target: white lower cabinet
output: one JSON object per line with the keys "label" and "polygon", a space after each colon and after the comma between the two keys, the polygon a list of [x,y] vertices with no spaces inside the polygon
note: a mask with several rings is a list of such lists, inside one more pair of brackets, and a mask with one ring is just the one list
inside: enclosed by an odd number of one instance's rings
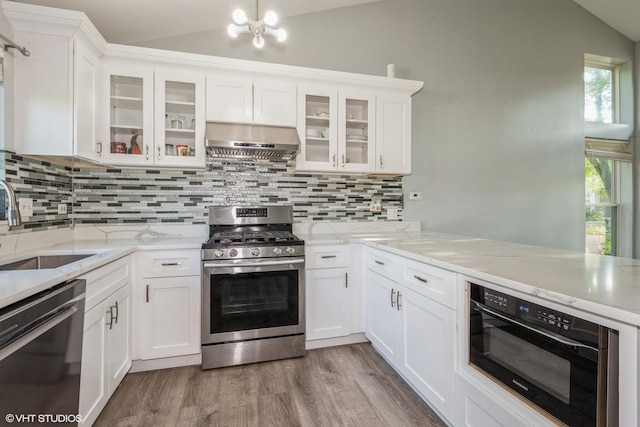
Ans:
{"label": "white lower cabinet", "polygon": [[399,369],[417,390],[445,416],[452,417],[454,413],[454,382],[453,378],[454,368],[455,312],[448,308],[403,286],[400,291],[399,304],[402,321],[402,345],[400,353],[401,360]]}
{"label": "white lower cabinet", "polygon": [[306,268],[305,286],[306,312],[306,341],[344,337],[360,331],[353,319],[352,313],[359,310],[358,302],[355,298],[356,290],[358,286],[353,279],[355,275],[350,268],[351,250],[350,245],[319,245],[307,246],[305,250]]}
{"label": "white lower cabinet", "polygon": [[82,417],[82,425],[92,425],[117,387],[131,367],[132,323],[132,290],[130,257],[125,257],[83,276],[87,281],[87,300],[84,324],[79,413]]}
{"label": "white lower cabinet", "polygon": [[306,272],[306,307],[307,311],[306,318],[306,340],[312,340],[346,336],[350,334],[350,307],[351,293],[348,287],[348,268],[343,268],[311,270]]}
{"label": "white lower cabinet", "polygon": [[[365,272],[366,335],[378,352],[386,358],[439,414],[451,422],[454,418],[455,412],[454,380],[455,346],[455,326],[456,318],[454,310],[426,296],[428,283],[424,283],[424,294],[417,292],[414,285],[410,288],[393,280],[401,281],[405,260],[392,254],[381,254],[370,251],[367,255],[367,265],[384,266],[394,265],[393,269],[380,270],[388,273],[388,278],[370,269]],[[455,280],[449,291],[455,293]]]}
{"label": "white lower cabinet", "polygon": [[200,326],[201,312],[200,290],[201,286],[200,265],[200,250],[185,250],[181,251],[151,251],[139,252],[138,265],[142,266],[138,290],[138,300],[139,326],[138,330],[140,358],[143,360],[190,355],[200,353]]}

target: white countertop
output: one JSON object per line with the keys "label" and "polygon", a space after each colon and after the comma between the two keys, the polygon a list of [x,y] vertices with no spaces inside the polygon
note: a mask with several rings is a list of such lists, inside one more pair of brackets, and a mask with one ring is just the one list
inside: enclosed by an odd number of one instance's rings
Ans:
{"label": "white countertop", "polygon": [[169,237],[165,238],[141,239],[85,240],[76,240],[31,250],[13,253],[0,257],[0,265],[36,255],[69,254],[86,254],[90,253],[94,255],[58,268],[52,269],[13,271],[0,271],[0,309],[65,281],[79,276],[138,250],[159,250],[200,249],[202,244],[205,239],[201,237]]}
{"label": "white countertop", "polygon": [[421,231],[417,232],[315,234],[301,235],[307,245],[358,242],[422,262],[500,285],[581,310],[640,327],[640,260],[607,256],[476,238]]}

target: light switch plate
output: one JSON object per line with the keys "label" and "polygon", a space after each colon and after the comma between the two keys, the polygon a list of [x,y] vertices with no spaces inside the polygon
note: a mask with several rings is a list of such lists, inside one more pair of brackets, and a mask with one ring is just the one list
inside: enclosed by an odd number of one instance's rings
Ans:
{"label": "light switch plate", "polygon": [[421,192],[410,192],[409,195],[409,200],[422,200],[423,196],[423,193]]}
{"label": "light switch plate", "polygon": [[370,203],[370,211],[373,212],[380,212],[382,211],[382,207],[380,202],[374,202]]}
{"label": "light switch plate", "polygon": [[19,198],[18,200],[18,204],[21,217],[29,217],[33,216],[33,200],[30,198]]}
{"label": "light switch plate", "polygon": [[397,220],[398,216],[398,209],[396,208],[388,208],[387,211],[387,219],[390,220]]}
{"label": "light switch plate", "polygon": [[61,204],[58,204],[58,214],[66,214],[67,212],[67,204],[63,203],[59,203]]}

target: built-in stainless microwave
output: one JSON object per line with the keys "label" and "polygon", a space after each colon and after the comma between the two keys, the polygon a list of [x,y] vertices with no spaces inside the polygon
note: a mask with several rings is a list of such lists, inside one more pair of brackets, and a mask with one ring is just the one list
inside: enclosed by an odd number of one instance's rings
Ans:
{"label": "built-in stainless microwave", "polygon": [[618,332],[589,321],[474,283],[469,283],[469,363],[564,424],[577,427],[606,426],[618,426]]}

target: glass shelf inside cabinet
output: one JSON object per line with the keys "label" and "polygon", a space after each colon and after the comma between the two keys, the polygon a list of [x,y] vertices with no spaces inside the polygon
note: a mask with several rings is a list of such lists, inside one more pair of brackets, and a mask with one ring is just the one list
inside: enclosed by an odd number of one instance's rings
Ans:
{"label": "glass shelf inside cabinet", "polygon": [[110,153],[121,155],[142,155],[143,124],[143,79],[134,77],[113,75],[110,79]]}
{"label": "glass shelf inside cabinet", "polygon": [[327,96],[307,95],[305,100],[306,104],[305,127],[305,160],[313,162],[330,162],[330,133],[332,117],[330,115],[330,98]]}
{"label": "glass shelf inside cabinet", "polygon": [[189,83],[170,81],[165,81],[165,156],[195,156],[196,142],[195,138],[196,116],[196,105],[195,101],[196,93],[196,87],[194,83]]}

